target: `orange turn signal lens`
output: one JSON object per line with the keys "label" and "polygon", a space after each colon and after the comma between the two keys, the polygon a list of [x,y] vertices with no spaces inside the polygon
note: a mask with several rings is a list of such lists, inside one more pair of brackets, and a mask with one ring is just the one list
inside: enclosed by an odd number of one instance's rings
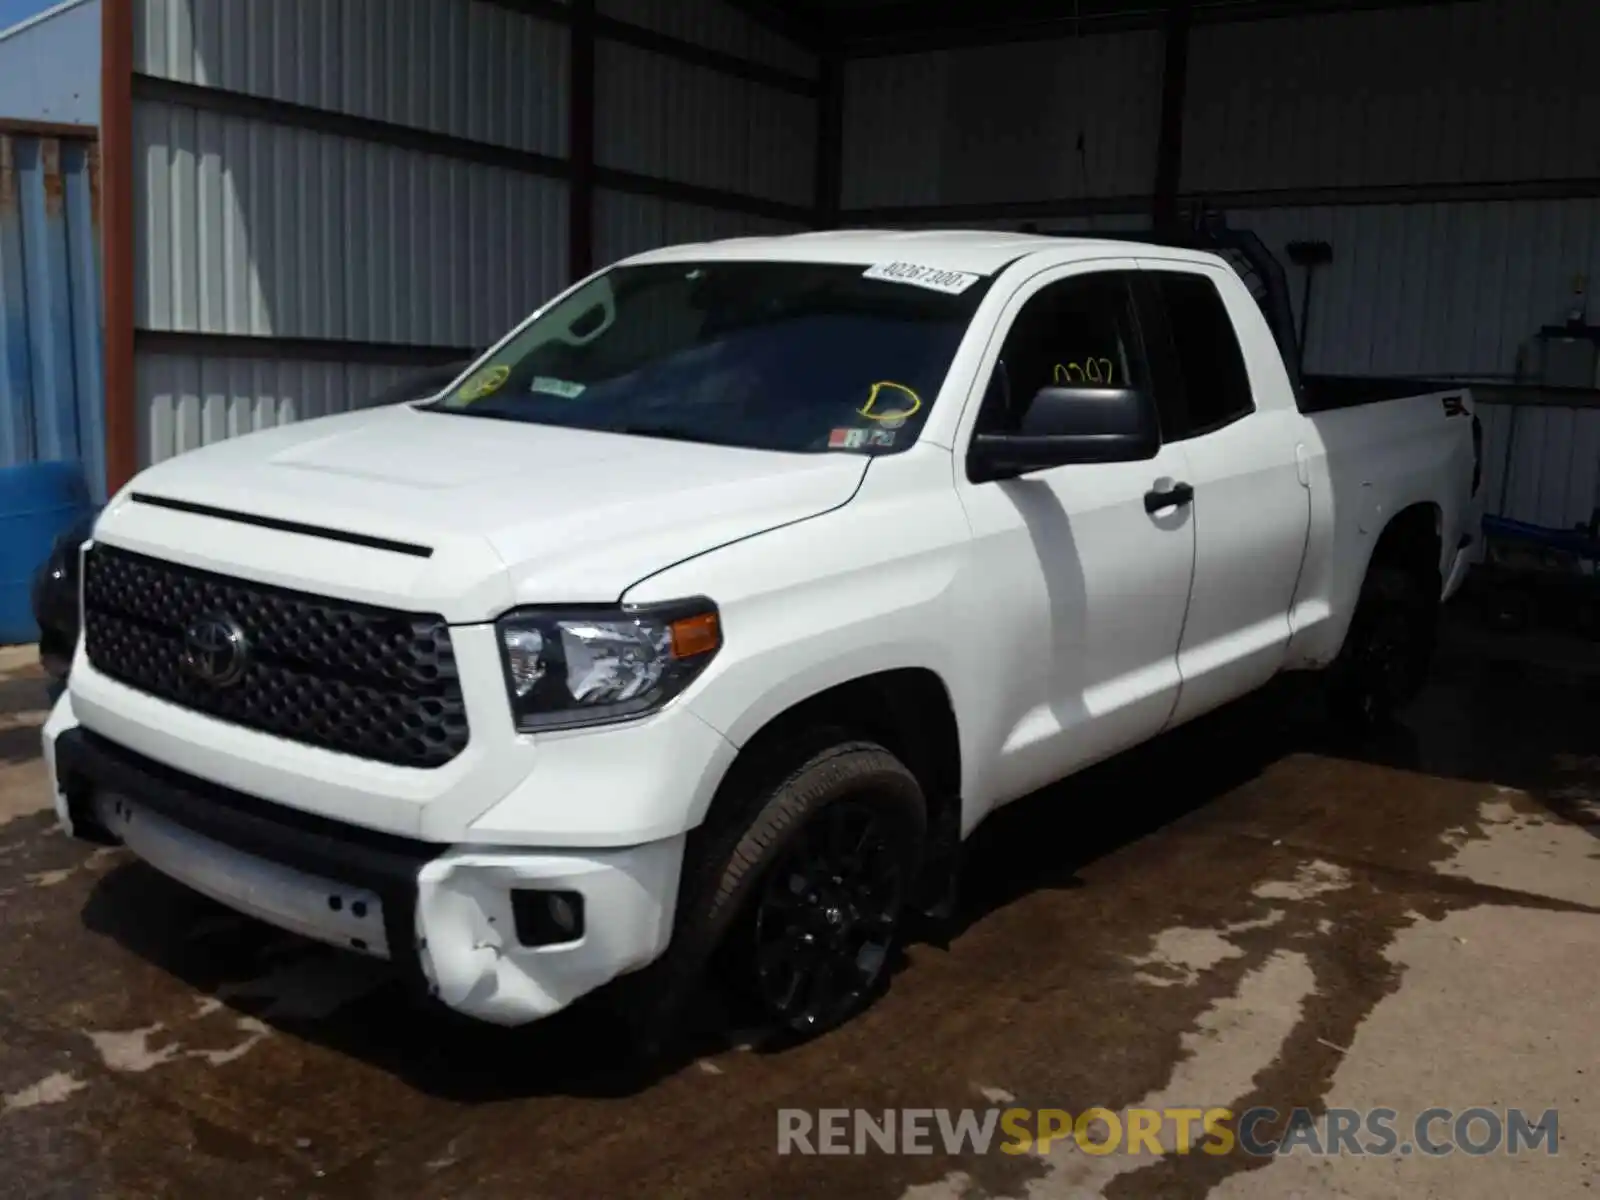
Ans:
{"label": "orange turn signal lens", "polygon": [[717,613],[708,612],[673,620],[670,625],[671,645],[672,656],[676,659],[686,659],[710,653],[720,648],[720,628]]}

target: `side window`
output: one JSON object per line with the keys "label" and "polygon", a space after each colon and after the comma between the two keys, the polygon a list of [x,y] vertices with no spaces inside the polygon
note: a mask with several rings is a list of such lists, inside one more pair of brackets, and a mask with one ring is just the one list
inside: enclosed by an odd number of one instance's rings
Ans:
{"label": "side window", "polygon": [[979,414],[978,432],[999,432],[1017,429],[1034,395],[1042,388],[1053,386],[1126,388],[1147,386],[1128,278],[1124,273],[1108,273],[1075,277],[1045,286],[1025,303],[1008,330]]}
{"label": "side window", "polygon": [[1186,429],[1175,436],[1196,436],[1218,429],[1255,410],[1246,366],[1233,324],[1214,282],[1205,275],[1170,271],[1153,273],[1163,305],[1178,370],[1181,375],[1188,417]]}

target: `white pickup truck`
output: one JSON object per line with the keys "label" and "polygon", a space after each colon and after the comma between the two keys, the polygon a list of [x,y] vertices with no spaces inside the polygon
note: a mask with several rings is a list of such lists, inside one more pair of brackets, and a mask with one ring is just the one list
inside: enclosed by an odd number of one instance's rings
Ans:
{"label": "white pickup truck", "polygon": [[44,736],[61,824],[83,839],[122,844],[163,872],[265,922],[382,958],[452,1009],[507,1026],[546,1017],[598,988],[661,1011],[711,969],[779,1028],[806,1034],[842,1021],[878,991],[906,916],[947,902],[961,842],[995,809],[1262,686],[1282,671],[1326,669],[1329,695],[1347,715],[1381,717],[1421,685],[1439,606],[1461,580],[1477,471],[1469,396],[1461,389],[1327,406],[1314,399],[1240,275],[1218,255],[1154,244],[965,231],[821,233],[670,247],[631,257],[555,297],[431,400],[318,419],[217,444],[145,470],[104,509],[82,559],[83,636]]}

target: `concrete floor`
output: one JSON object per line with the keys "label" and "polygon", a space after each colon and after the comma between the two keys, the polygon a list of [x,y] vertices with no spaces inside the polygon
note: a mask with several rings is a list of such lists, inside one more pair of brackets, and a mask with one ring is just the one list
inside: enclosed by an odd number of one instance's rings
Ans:
{"label": "concrete floor", "polygon": [[[1600,658],[1593,647],[1493,640],[1456,631],[1432,685],[1400,732],[1376,745],[1320,748],[1273,697],[1238,707],[1002,813],[979,836],[968,871],[961,929],[947,947],[914,945],[889,994],[863,1018],[818,1042],[782,1053],[716,1048],[663,1079],[636,1078],[593,1015],[580,1011],[524,1032],[485,1030],[397,1006],[381,968],[238,919],[115,852],[94,852],[51,831],[35,751],[43,683],[25,667],[0,672],[0,1194],[10,1196],[729,1197],[1228,1197],[1589,1197],[1600,1172],[1600,726]],[[818,1158],[775,1154],[778,1108],[1039,1107],[1389,1106],[1409,1118],[1430,1106],[1559,1109],[1558,1155],[1342,1158],[1087,1155],[1060,1142],[1048,1154]]]}

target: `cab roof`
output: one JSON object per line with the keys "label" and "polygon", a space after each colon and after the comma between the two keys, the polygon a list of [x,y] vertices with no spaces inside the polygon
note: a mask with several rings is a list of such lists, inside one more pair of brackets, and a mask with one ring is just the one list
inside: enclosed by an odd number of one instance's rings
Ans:
{"label": "cab roof", "polygon": [[1128,240],[980,230],[855,230],[809,232],[771,237],[749,237],[662,247],[621,260],[629,264],[730,260],[795,261],[869,265],[896,262],[909,262],[936,269],[991,275],[1020,258],[1042,252],[1086,258],[1139,256],[1217,264],[1223,260],[1207,252]]}

